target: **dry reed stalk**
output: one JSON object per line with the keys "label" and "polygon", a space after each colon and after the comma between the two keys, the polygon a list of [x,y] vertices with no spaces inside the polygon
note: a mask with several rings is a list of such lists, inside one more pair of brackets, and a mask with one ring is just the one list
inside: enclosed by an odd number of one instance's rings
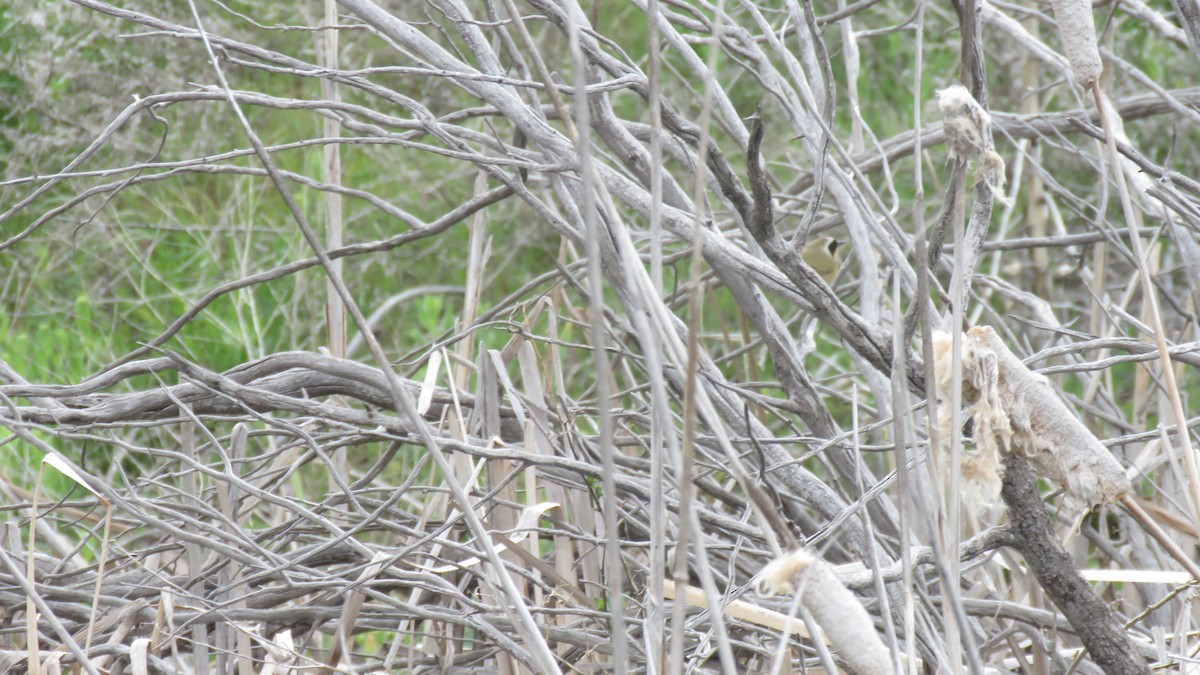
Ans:
{"label": "dry reed stalk", "polygon": [[[1049,610],[1037,582],[991,558],[954,573],[948,558],[969,557],[966,545],[937,555],[906,540],[936,518],[910,508],[898,528],[858,517],[887,500],[937,494],[905,476],[878,481],[829,463],[843,453],[873,471],[915,461],[925,447],[911,422],[891,437],[874,425],[915,414],[909,392],[920,388],[933,358],[906,360],[916,325],[902,324],[905,305],[927,313],[949,260],[907,255],[914,231],[927,219],[920,191],[937,182],[906,158],[918,196],[909,210],[893,175],[898,161],[942,141],[939,127],[904,132],[870,107],[893,96],[836,99],[865,107],[849,131],[830,123],[834,86],[821,67],[822,26],[867,45],[885,24],[915,28],[940,40],[949,12],[921,12],[906,20],[894,5],[857,3],[813,17],[810,2],[767,13],[751,0],[714,15],[703,3],[633,3],[656,32],[671,77],[643,77],[642,35],[586,23],[589,7],[554,0],[473,3],[435,0],[429,15],[347,1],[375,36],[360,42],[358,21],[342,22],[344,68],[322,68],[322,61],[268,49],[274,38],[258,41],[255,28],[238,16],[239,40],[208,34],[223,65],[271,72],[269,90],[152,92],[114,119],[82,119],[81,129],[111,123],[69,169],[57,165],[0,184],[0,188],[38,189],[0,217],[22,213],[32,224],[0,244],[25,252],[70,212],[115,196],[110,208],[96,212],[97,223],[126,213],[129,186],[154,196],[155,181],[186,175],[256,182],[267,174],[241,160],[251,153],[227,133],[174,162],[129,160],[119,147],[142,114],[168,110],[181,116],[214,100],[261,108],[273,120],[299,118],[309,137],[268,147],[267,157],[313,152],[334,135],[320,134],[317,114],[357,161],[398,156],[400,168],[364,184],[355,170],[343,189],[322,180],[319,164],[271,173],[309,190],[349,195],[357,243],[298,259],[293,249],[213,284],[206,275],[177,290],[185,309],[103,370],[102,381],[22,387],[11,369],[0,368],[5,429],[32,429],[77,452],[115,457],[104,483],[113,493],[113,565],[90,566],[75,547],[100,520],[75,520],[97,503],[77,496],[37,514],[37,632],[43,661],[70,646],[47,627],[52,617],[87,649],[84,636],[93,631],[92,664],[172,672],[189,668],[196,624],[208,626],[214,663],[235,635],[268,647],[249,651],[265,675],[320,668],[348,595],[361,591],[343,668],[494,673],[503,666],[551,672],[536,641],[544,638],[557,664],[574,671],[607,670],[625,636],[630,663],[664,672],[666,643],[678,638],[678,670],[709,668],[719,641],[743,672],[811,671],[830,662],[819,643],[726,612],[724,625],[701,611],[681,622],[677,632],[665,620],[664,549],[677,541],[679,523],[704,545],[682,558],[688,573],[709,575],[687,603],[725,603],[784,538],[766,530],[759,513],[779,509],[796,536],[839,563],[857,558],[872,569],[846,581],[878,625],[901,602],[907,652],[923,651],[931,668],[956,668],[951,631],[984,638],[974,656],[986,666],[1046,670],[1073,656],[1071,626]],[[1137,455],[1136,466],[1159,490],[1136,503],[1150,513],[1173,513],[1169,452],[1142,443],[1173,433],[1127,401],[1117,366],[1134,367],[1151,354],[1102,341],[1149,314],[1136,306],[1138,284],[1161,288],[1160,358],[1181,367],[1177,388],[1187,394],[1184,284],[1197,288],[1187,259],[1175,256],[1195,234],[1195,156],[1179,143],[1166,168],[1148,161],[1166,145],[1146,130],[1188,118],[1200,91],[1157,91],[1135,66],[1112,59],[1112,68],[1149,92],[1119,105],[1127,120],[1162,115],[1123,135],[1115,115],[1109,121],[1134,200],[1145,217],[1160,217],[1149,209],[1171,208],[1162,267],[1148,270],[1149,282],[1121,278],[1132,267],[1123,248],[1130,235],[1106,229],[1112,214],[1091,212],[1109,199],[1090,173],[1069,170],[1071,158],[1089,158],[1094,110],[1039,111],[1055,91],[991,79],[995,102],[1030,101],[1023,116],[993,111],[997,133],[1029,140],[1036,159],[1023,170],[1045,180],[1046,233],[1024,240],[1003,237],[983,248],[1004,249],[1006,265],[958,276],[954,300],[982,294],[964,315],[1025,317],[1002,326],[1007,345],[1070,350],[1048,356],[1056,372],[1098,372],[1076,409],[1121,436],[1105,441],[1111,451]],[[355,274],[372,266],[444,254],[445,283],[471,287],[460,325],[451,317],[419,336],[405,316],[374,315],[358,328],[379,366],[279,354],[212,379],[149,387],[123,368],[151,377],[163,371],[137,360],[174,339],[203,362],[191,329],[222,316],[220,304],[241,295],[277,295],[289,333],[306,341],[280,349],[320,342],[321,293],[299,298],[278,287],[319,281],[302,271],[344,259],[348,298],[371,303],[379,279]],[[772,230],[784,241],[790,233],[848,228],[856,253],[836,289],[819,291],[744,234],[747,190],[726,158],[747,154],[745,114],[732,103],[761,84],[763,149],[751,190],[769,188],[746,205],[776,205]],[[605,400],[570,308],[597,297],[576,275],[586,267],[579,252],[553,262],[527,255],[528,232],[566,251],[582,251],[585,215],[600,215],[605,303],[577,315],[596,333],[610,337],[616,443],[611,470],[602,471],[592,424]],[[684,259],[695,242],[702,264],[704,319],[693,332],[693,472],[679,472],[679,430],[686,354],[672,292],[686,284]],[[1184,603],[1127,590],[1120,606],[1136,616],[1116,616],[1116,633],[1132,633],[1140,650],[1148,633],[1178,624],[1164,636],[1163,660],[1194,653]],[[1068,61],[1005,16],[1007,5],[959,2],[960,18],[989,21],[989,49],[1024,52],[1059,79],[1074,79]],[[1074,541],[1109,571],[1162,563],[1148,538],[1111,539],[1100,527]],[[94,0],[58,4],[79,6],[142,25],[134,49],[199,40],[195,24],[182,25]],[[1080,247],[1107,238],[1110,257],[1093,277],[1085,263],[1037,284],[1031,268],[1009,270],[1037,250],[1057,256],[1058,269],[1072,268]],[[626,631],[614,630],[603,539],[619,535],[621,574],[629,581]],[[1130,288],[1108,317],[1096,312],[1099,337],[1069,331],[1054,314],[1085,313],[1090,296],[1108,311],[1115,278]],[[495,532],[516,506],[558,501],[562,509],[536,519],[542,537]],[[418,408],[411,420],[385,362],[400,370],[428,368]],[[367,461],[326,495],[323,459],[342,447]],[[819,348],[789,361],[792,321],[809,314],[820,324]],[[15,630],[24,618],[22,575],[0,569],[0,594]],[[186,400],[202,432],[192,457],[181,459],[172,433]],[[526,472],[525,491],[487,490],[472,467],[495,467],[492,486],[505,482],[510,468]],[[247,454],[222,456],[231,424],[245,421],[251,438]],[[379,550],[400,557],[363,587],[355,577]],[[191,584],[185,549],[206,545],[205,584]],[[550,263],[510,296],[509,266]],[[1136,16],[1125,3],[1112,6],[1116,45]],[[962,50],[973,87],[983,71],[983,48]],[[573,32],[583,63],[567,71],[563,38]],[[523,391],[500,379],[519,351]],[[294,85],[336,82],[346,102]],[[591,124],[566,133],[577,110],[566,106],[590,104]],[[869,49],[862,52],[862,81],[883,66]],[[579,172],[578,149],[590,141],[594,171]],[[1195,538],[1194,521],[1174,525],[1185,550]],[[500,365],[475,346],[508,343]],[[861,419],[846,410],[852,388],[872,395],[858,400]],[[489,442],[496,416],[510,433],[504,444]],[[895,72],[919,91],[931,74]],[[461,366],[423,360],[429,352],[454,354]],[[581,176],[602,200],[585,209]],[[931,581],[933,565],[949,582],[944,598]],[[8,498],[10,513],[25,514],[29,497]],[[473,218],[480,226],[460,237],[449,228]],[[139,227],[153,238],[183,223]],[[527,310],[554,293],[541,321]],[[487,537],[463,519],[488,516]],[[880,284],[894,274],[896,295],[881,297]],[[888,376],[902,394],[881,402]],[[1026,502],[1041,507],[1042,497],[1031,480]],[[983,407],[997,407],[1002,391],[979,397]],[[267,377],[251,372],[287,356]],[[713,333],[745,317],[746,330]],[[601,515],[616,514],[618,527],[601,527]],[[245,2],[246,17],[270,3]],[[761,495],[739,482],[746,477],[763,486]],[[1148,187],[1165,196],[1160,204],[1142,193]],[[983,555],[1009,540],[979,544]],[[546,369],[544,392],[530,385]]]}

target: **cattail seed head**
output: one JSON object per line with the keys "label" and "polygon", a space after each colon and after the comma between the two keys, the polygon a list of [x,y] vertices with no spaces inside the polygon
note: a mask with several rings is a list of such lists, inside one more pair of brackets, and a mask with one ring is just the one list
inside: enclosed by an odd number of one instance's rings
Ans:
{"label": "cattail seed head", "polygon": [[939,109],[942,115],[947,148],[951,157],[965,160],[969,160],[988,150],[988,139],[990,135],[990,116],[963,85],[953,85],[937,92]]}
{"label": "cattail seed head", "polygon": [[1098,49],[1098,45],[1091,3],[1089,0],[1052,0],[1053,10],[1058,27],[1065,54],[1071,66],[1076,81],[1086,89],[1090,89],[1098,80],[1102,72],[1102,64]]}

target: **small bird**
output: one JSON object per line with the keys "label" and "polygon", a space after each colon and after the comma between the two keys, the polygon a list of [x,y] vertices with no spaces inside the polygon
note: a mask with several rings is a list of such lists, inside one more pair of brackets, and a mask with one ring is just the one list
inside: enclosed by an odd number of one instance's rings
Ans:
{"label": "small bird", "polygon": [[832,284],[841,266],[841,262],[838,250],[844,243],[826,235],[807,242],[801,253],[802,259],[820,275],[827,284]]}

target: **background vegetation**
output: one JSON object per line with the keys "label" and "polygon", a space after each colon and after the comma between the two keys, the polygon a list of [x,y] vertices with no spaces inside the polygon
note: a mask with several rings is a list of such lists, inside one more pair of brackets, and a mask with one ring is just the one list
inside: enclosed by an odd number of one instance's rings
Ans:
{"label": "background vegetation", "polygon": [[[1189,1],[1102,3],[1093,8],[1106,70],[1101,85],[1125,137],[1117,167],[1105,153],[1095,99],[1072,79],[1050,8],[1037,3],[753,2],[341,2],[332,22],[323,3],[35,1],[0,5],[0,425],[0,502],[9,516],[0,553],[0,671],[72,666],[86,672],[422,672],[809,672],[857,667],[833,636],[816,640],[811,607],[752,591],[763,565],[801,544],[827,562],[868,611],[871,630],[905,671],[1089,672],[1107,667],[1048,597],[1013,541],[1000,497],[957,473],[938,473],[925,428],[929,331],[986,324],[1051,385],[1127,470],[1138,502],[1192,558],[1200,541],[1200,471],[1170,402],[1198,396],[1196,301],[1200,294],[1200,91]],[[1145,667],[1194,668],[1200,643],[1189,576],[1126,508],[1087,511],[1045,478],[1039,484],[1055,530]],[[1005,181],[948,156],[937,93],[961,81],[987,106]],[[828,287],[796,255],[801,244],[822,235],[845,241],[842,270]],[[1117,175],[1131,181],[1134,212],[1119,207]],[[969,424],[958,452],[976,455]],[[1172,384],[1155,348],[1171,351]],[[981,55],[981,81],[962,66]],[[957,309],[955,278],[968,280]]]}

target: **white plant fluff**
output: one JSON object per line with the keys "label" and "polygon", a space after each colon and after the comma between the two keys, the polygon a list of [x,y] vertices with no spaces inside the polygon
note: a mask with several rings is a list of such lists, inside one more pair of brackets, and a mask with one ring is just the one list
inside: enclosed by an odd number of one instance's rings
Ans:
{"label": "white plant fluff", "polygon": [[991,131],[991,117],[972,95],[967,88],[961,85],[953,85],[937,92],[939,110],[942,115],[946,146],[951,159],[964,161],[977,160],[976,181],[983,181],[989,171],[996,177],[988,184],[998,199],[1005,203],[1004,187],[1006,179],[1004,159],[994,150]]}
{"label": "white plant fluff", "polygon": [[[1090,507],[1114,502],[1131,491],[1131,484],[1119,462],[1060,399],[1044,376],[1031,371],[1010,351],[990,326],[973,327],[964,334],[962,350],[963,395],[975,426],[975,436],[981,458],[977,467],[982,475],[972,477],[985,483],[979,489],[998,490],[998,450],[1005,450],[1030,461],[1037,471],[1056,482],[1072,500]],[[950,335],[943,334],[934,338],[935,364],[939,396],[951,386]],[[948,415],[938,414],[943,439],[949,437]]]}

